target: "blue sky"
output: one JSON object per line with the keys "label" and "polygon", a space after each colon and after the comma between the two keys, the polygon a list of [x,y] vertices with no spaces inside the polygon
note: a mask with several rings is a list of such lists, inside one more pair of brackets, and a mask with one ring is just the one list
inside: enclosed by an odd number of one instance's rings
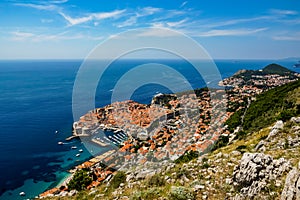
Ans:
{"label": "blue sky", "polygon": [[149,27],[162,27],[177,30],[193,38],[204,47],[213,58],[274,59],[289,57],[300,57],[300,0],[272,0],[214,0],[210,1],[198,0],[181,1],[177,0],[108,0],[51,0],[47,1],[39,0],[0,0],[0,59],[69,59],[84,58],[98,44],[118,33],[136,28]]}

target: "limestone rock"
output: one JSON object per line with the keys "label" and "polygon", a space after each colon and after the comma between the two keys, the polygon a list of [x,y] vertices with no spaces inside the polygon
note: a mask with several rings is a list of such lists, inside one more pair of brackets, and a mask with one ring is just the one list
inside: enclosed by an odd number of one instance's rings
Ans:
{"label": "limestone rock", "polygon": [[264,140],[261,140],[256,146],[254,150],[257,151],[261,150],[262,148],[263,146],[264,148],[265,142]]}
{"label": "limestone rock", "polygon": [[141,179],[145,179],[147,177],[153,177],[151,176],[155,175],[155,171],[149,170],[144,170],[140,171],[136,176],[136,179],[139,179],[137,180]]}
{"label": "limestone rock", "polygon": [[271,139],[270,138],[275,136],[281,128],[282,130],[284,126],[284,124],[282,120],[279,120],[279,122],[278,120],[272,128],[267,138],[267,139]]}
{"label": "limestone rock", "polygon": [[290,169],[290,163],[285,160],[286,159],[281,158],[275,161],[270,155],[266,155],[262,153],[244,153],[239,165],[235,166],[233,174],[233,185],[237,188],[241,188],[240,193],[233,199],[239,199],[252,198],[258,194],[259,194],[262,189],[266,187],[269,180],[274,180]]}
{"label": "limestone rock", "polygon": [[292,117],[290,121],[294,122],[295,123],[300,123],[300,117]]}
{"label": "limestone rock", "polygon": [[281,195],[281,200],[292,200],[296,199],[299,200],[300,198],[300,173],[298,169],[297,168],[293,168],[288,174],[286,178],[285,185]]}

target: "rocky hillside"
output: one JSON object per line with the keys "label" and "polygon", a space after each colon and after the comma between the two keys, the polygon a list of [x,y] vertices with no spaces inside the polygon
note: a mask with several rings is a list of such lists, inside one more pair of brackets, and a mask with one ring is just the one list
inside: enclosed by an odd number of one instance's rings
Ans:
{"label": "rocky hillside", "polygon": [[300,199],[300,105],[300,81],[298,80],[269,90],[252,98],[242,109],[238,109],[226,122],[229,134],[222,134],[212,149],[203,155],[193,151],[189,151],[174,161],[148,162],[142,166],[137,166],[133,169],[117,172],[98,186],[89,190],[84,190],[80,192],[72,191],[63,191],[52,195],[54,199],[133,199],[168,199],[172,200],[199,199],[231,199],[235,200],[250,199],[278,199],[287,200]]}
{"label": "rocky hillside", "polygon": [[191,160],[186,163],[162,163],[141,169],[137,169],[126,172],[124,179],[113,179],[108,183],[92,190],[81,192],[73,197],[61,197],[58,199],[158,199],[262,199],[299,199],[300,191],[299,187],[300,181],[300,165],[299,161],[300,153],[300,117],[294,117],[286,122],[278,121],[272,126],[263,129],[250,135],[243,139],[234,141],[230,144],[215,151]]}

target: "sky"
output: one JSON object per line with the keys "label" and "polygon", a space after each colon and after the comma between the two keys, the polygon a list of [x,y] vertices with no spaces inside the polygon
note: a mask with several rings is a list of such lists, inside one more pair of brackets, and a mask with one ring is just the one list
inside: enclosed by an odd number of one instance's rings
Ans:
{"label": "sky", "polygon": [[205,48],[212,58],[219,59],[280,59],[290,57],[300,57],[300,0],[294,0],[212,0],[189,0],[185,1],[173,0],[80,0],[0,0],[0,59],[83,59],[99,44],[122,32],[139,28],[165,28],[181,32],[192,38]]}

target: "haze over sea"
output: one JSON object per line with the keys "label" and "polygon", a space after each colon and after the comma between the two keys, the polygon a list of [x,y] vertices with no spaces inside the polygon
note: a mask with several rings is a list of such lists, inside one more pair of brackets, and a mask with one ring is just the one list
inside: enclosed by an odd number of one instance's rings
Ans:
{"label": "haze over sea", "polygon": [[[58,145],[58,142],[71,135],[71,129],[73,121],[72,110],[72,91],[75,78],[82,61],[78,60],[59,61],[47,60],[19,61],[0,61],[0,167],[0,199],[24,199],[19,196],[20,191],[26,192],[26,198],[34,197],[48,188],[60,182],[67,175],[66,170],[91,156],[84,147],[80,140],[75,140],[68,142],[64,145]],[[96,92],[96,103],[98,108],[110,103],[110,97],[115,83],[125,72],[137,64],[148,63],[148,61],[140,61],[127,60],[114,63],[103,81],[104,85]],[[300,73],[300,68],[293,68],[294,62],[288,61],[256,60],[216,60],[216,64],[223,78],[230,76],[240,69],[260,69],[270,63],[275,62]],[[199,88],[205,86],[202,80],[195,76],[194,72],[185,61],[163,60],[159,62],[173,67],[185,75],[193,88]],[[159,92],[166,93],[170,92],[167,88],[152,84],[141,87],[133,94],[132,99],[142,103],[149,103],[153,95]],[[75,157],[79,148],[84,150],[80,157]],[[95,146],[95,151],[104,151]],[[78,149],[71,149],[71,146],[77,146]]]}

